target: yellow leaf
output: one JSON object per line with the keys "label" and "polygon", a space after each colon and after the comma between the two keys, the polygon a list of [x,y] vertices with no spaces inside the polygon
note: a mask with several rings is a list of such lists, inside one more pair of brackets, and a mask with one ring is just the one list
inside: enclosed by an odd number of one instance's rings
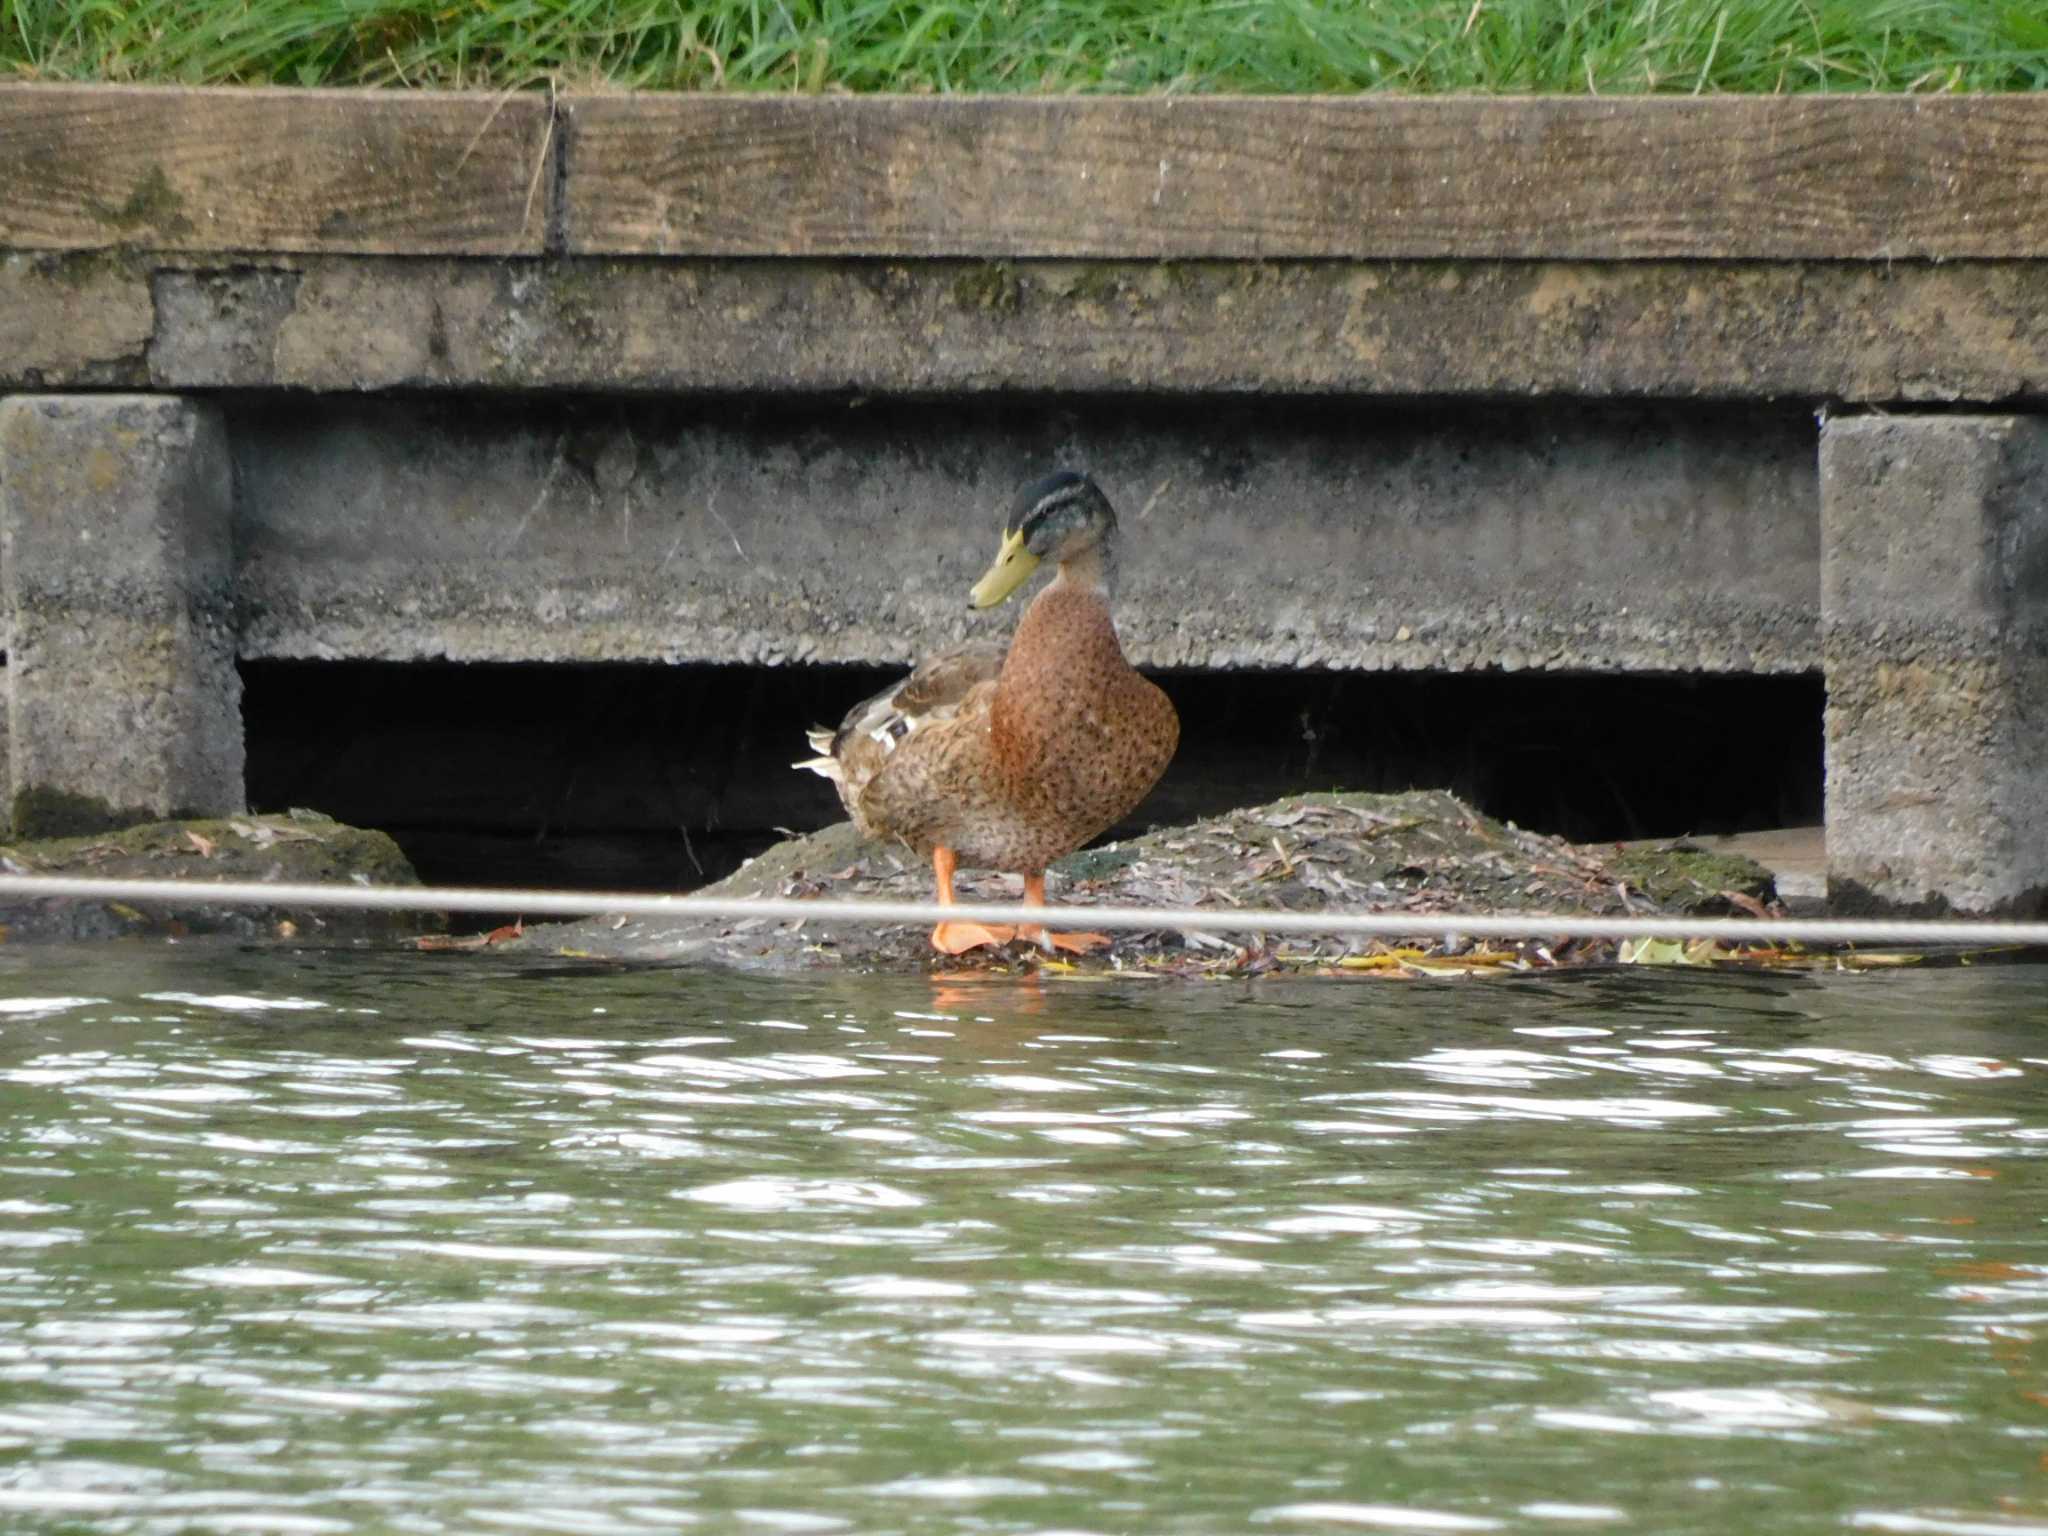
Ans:
{"label": "yellow leaf", "polygon": [[1643,938],[1635,940],[1623,940],[1618,947],[1617,956],[1619,963],[1626,965],[1683,965],[1693,963],[1688,957],[1686,945],[1677,939]]}
{"label": "yellow leaf", "polygon": [[1838,963],[1848,969],[1900,967],[1922,964],[1924,957],[1914,953],[1854,951],[1837,956]]}
{"label": "yellow leaf", "polygon": [[1346,955],[1334,961],[1335,967],[1346,970],[1365,971],[1387,969],[1398,963],[1389,955]]}

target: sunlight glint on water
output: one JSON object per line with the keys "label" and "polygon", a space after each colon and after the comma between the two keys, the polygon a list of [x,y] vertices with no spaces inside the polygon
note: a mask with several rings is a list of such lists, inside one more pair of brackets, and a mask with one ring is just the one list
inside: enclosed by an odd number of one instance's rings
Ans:
{"label": "sunlight glint on water", "polygon": [[1827,980],[1619,975],[1533,983],[1035,987],[533,969],[458,958],[128,949],[0,957],[0,1529],[110,1531],[564,1531],[1836,1530],[2048,1532],[2048,974],[2021,968]]}

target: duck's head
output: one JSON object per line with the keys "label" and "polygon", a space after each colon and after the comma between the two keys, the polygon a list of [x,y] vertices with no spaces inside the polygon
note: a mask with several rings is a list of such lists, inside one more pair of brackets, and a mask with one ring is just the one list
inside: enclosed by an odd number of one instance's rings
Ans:
{"label": "duck's head", "polygon": [[1013,500],[1007,515],[1002,543],[991,566],[970,591],[971,606],[983,610],[998,605],[1023,585],[1042,561],[1049,559],[1062,566],[1104,556],[1113,541],[1117,527],[1115,514],[1106,496],[1088,475],[1063,469],[1022,487]]}

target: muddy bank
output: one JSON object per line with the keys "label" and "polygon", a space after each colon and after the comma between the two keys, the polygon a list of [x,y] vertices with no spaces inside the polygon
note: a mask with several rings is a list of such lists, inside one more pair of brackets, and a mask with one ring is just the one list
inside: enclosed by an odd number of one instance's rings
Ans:
{"label": "muddy bank", "polygon": [[[1750,860],[1673,848],[1624,851],[1577,846],[1492,821],[1445,792],[1302,794],[1079,853],[1053,866],[1053,899],[1100,905],[1187,906],[1220,915],[1210,931],[1119,932],[1109,949],[1077,963],[1083,969],[1198,974],[1278,968],[1360,970],[1427,965],[1573,964],[1612,959],[1611,944],[1531,944],[1516,952],[1482,951],[1427,935],[1408,945],[1330,938],[1275,941],[1227,925],[1234,907],[1415,913],[1536,911],[1603,916],[1755,912],[1774,901],[1769,873]],[[868,927],[828,922],[671,920],[613,916],[528,930],[515,947],[602,958],[699,962],[769,970],[817,969],[995,971],[1030,969],[1050,962],[1024,945],[948,959],[932,953],[923,926]],[[863,841],[848,823],[777,845],[699,895],[924,900],[933,892],[930,867],[902,849]],[[1020,886],[1015,876],[963,871],[957,887],[964,902],[1016,900]]]}
{"label": "muddy bank", "polygon": [[[419,877],[397,845],[384,833],[352,827],[313,812],[156,822],[85,836],[17,841],[0,846],[0,867],[13,874],[206,882],[347,883],[417,886]],[[378,938],[414,935],[444,926],[435,914],[311,911],[284,906],[257,908],[210,905],[198,894],[177,904],[108,902],[62,899],[0,901],[0,939],[28,941],[215,934],[246,938]]]}

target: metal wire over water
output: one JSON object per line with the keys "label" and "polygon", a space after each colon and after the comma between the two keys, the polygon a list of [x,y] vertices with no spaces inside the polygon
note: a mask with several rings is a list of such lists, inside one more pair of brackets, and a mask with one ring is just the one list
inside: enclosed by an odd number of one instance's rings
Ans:
{"label": "metal wire over water", "polygon": [[1829,944],[2048,945],[2048,922],[1953,919],[1773,919],[1684,917],[1606,917],[1555,914],[1306,912],[1249,908],[1217,909],[979,903],[945,909],[934,902],[684,896],[560,891],[0,875],[0,898],[202,903],[206,905],[404,911],[521,913],[530,917],[576,917],[608,914],[673,919],[930,923],[971,912],[976,919],[1004,923],[1074,920],[1093,928],[1374,937],[1457,936],[1473,939],[1556,938],[1649,938]]}

